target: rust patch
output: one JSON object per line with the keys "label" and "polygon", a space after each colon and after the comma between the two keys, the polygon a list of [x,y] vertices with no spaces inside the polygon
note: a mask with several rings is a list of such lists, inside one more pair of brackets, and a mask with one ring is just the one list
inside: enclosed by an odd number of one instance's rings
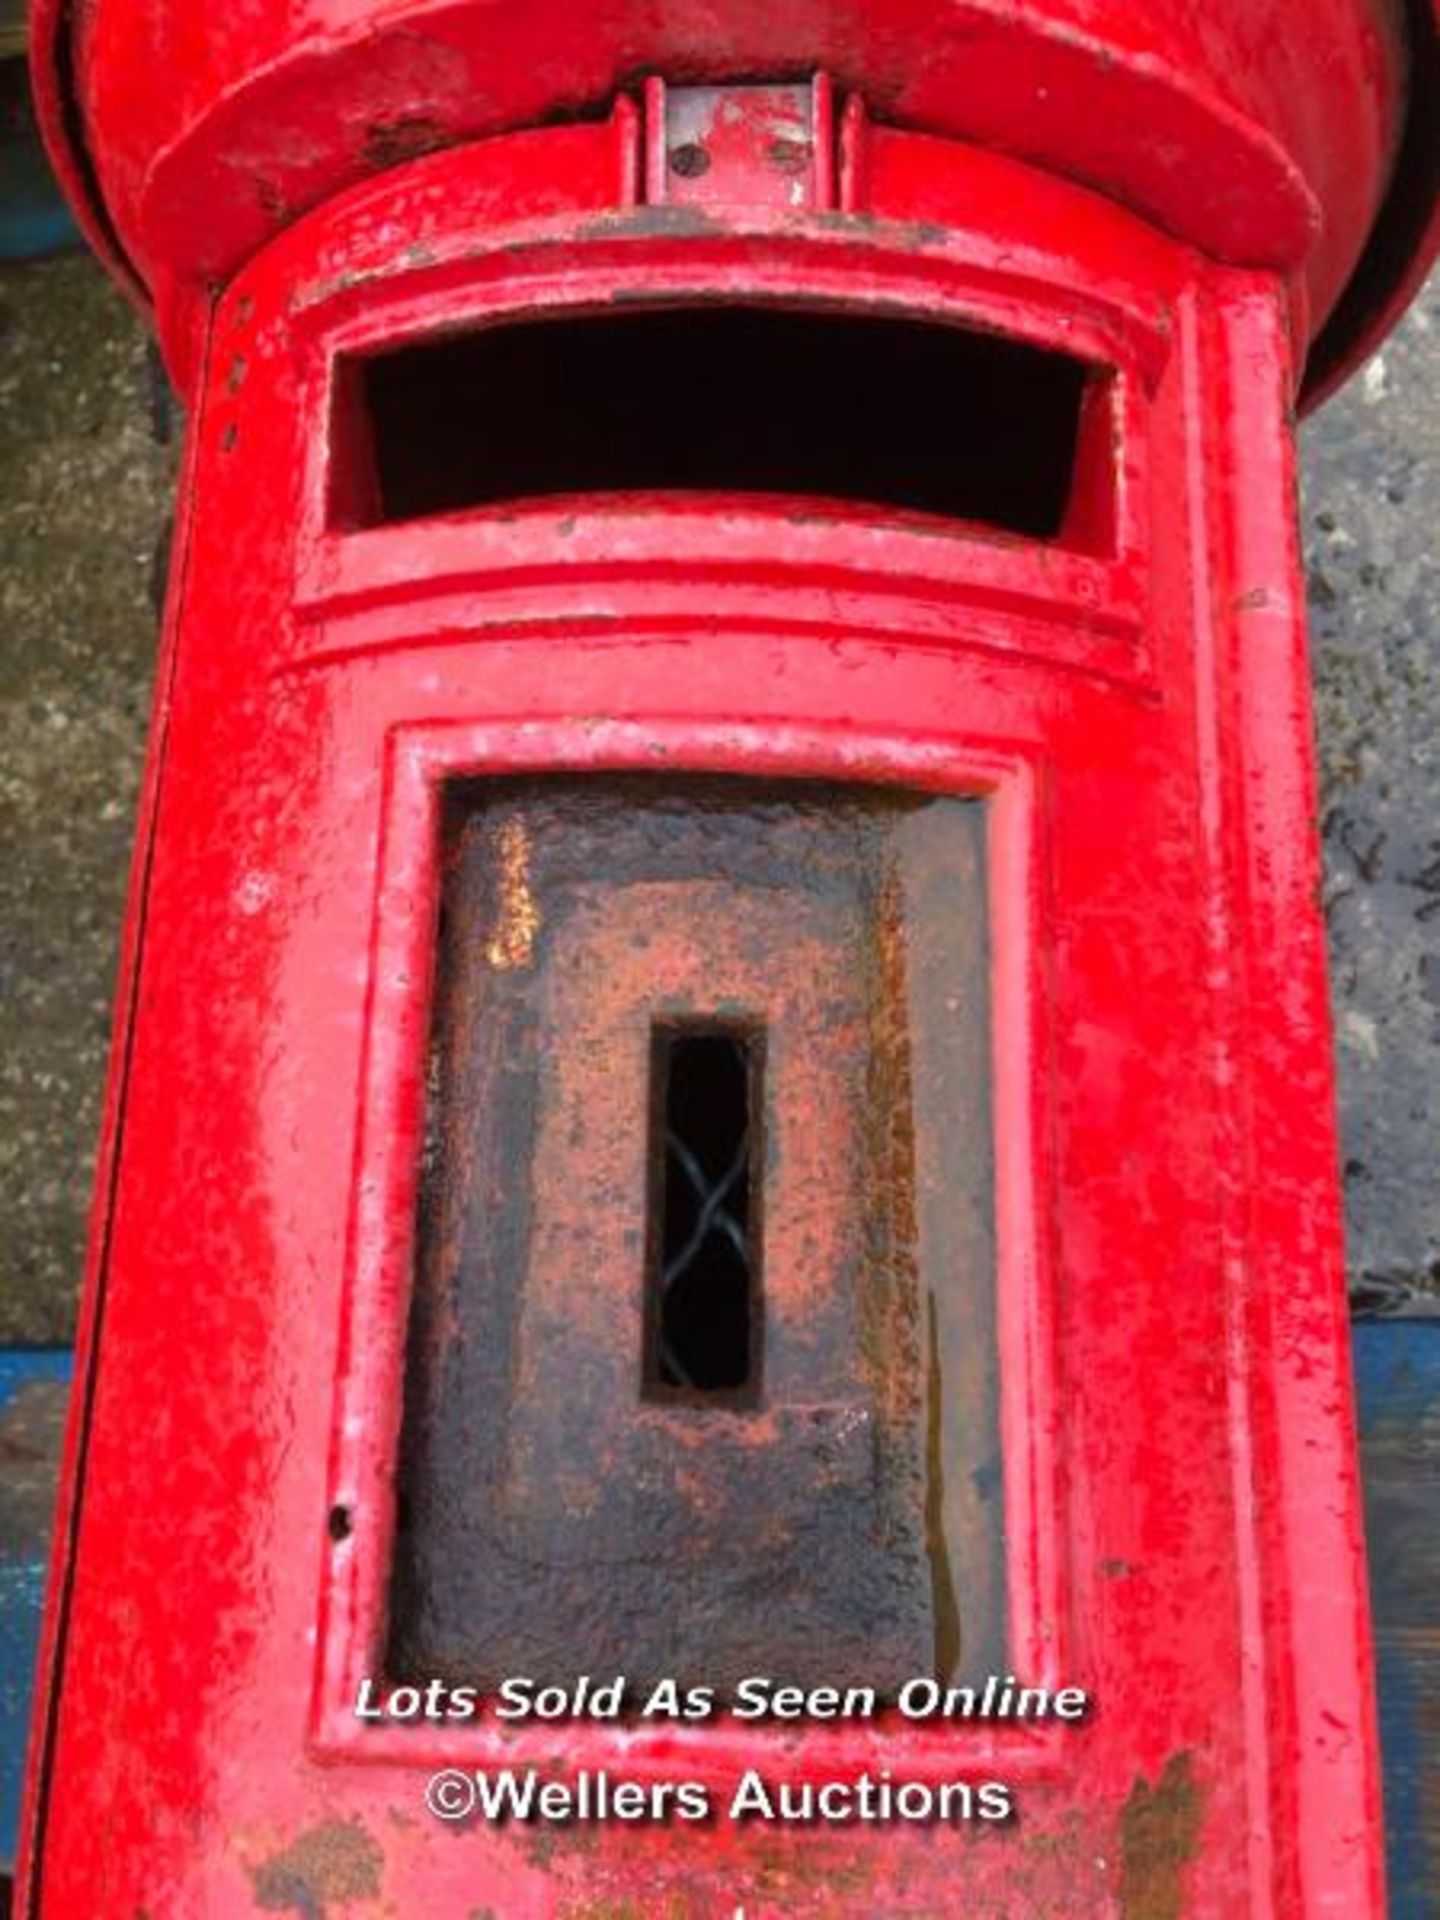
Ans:
{"label": "rust patch", "polygon": [[[576,238],[584,240],[622,237],[640,239],[707,236],[723,231],[723,221],[704,206],[686,205],[648,205],[609,212],[580,220],[576,227]],[[655,297],[653,290],[643,287],[616,289],[610,295],[611,303],[618,305],[638,303],[654,307]],[[723,288],[699,290],[693,298],[722,297]]]}
{"label": "rust patch", "polygon": [[1121,1819],[1122,1872],[1120,1902],[1123,1920],[1182,1920],[1184,1871],[1194,1855],[1201,1823],[1202,1807],[1188,1751],[1170,1757],[1158,1786],[1138,1778],[1127,1800]]}
{"label": "rust patch", "polygon": [[309,1829],[253,1871],[252,1880],[257,1905],[264,1910],[296,1913],[303,1920],[324,1920],[330,1905],[378,1899],[385,1855],[361,1822],[334,1820]]}
{"label": "rust patch", "polygon": [[[568,1902],[562,1910],[564,1920],[653,1920],[653,1910],[645,1907],[631,1897],[616,1898],[584,1896],[577,1902]],[[662,1911],[665,1918],[680,1911],[673,1902],[667,1901]]]}
{"label": "rust patch", "polygon": [[925,1512],[927,1551],[930,1563],[936,1639],[936,1664],[939,1674],[948,1678],[959,1665],[962,1643],[959,1604],[945,1531],[945,1474],[942,1408],[943,1383],[935,1291],[927,1291],[927,1426],[926,1439],[927,1477]]}
{"label": "rust patch", "polygon": [[434,119],[424,115],[404,115],[391,120],[375,123],[366,129],[362,151],[363,162],[378,171],[421,157],[446,145],[447,133]]}
{"label": "rust patch", "polygon": [[795,174],[802,172],[810,165],[813,157],[813,149],[809,143],[801,140],[779,138],[773,141],[767,150],[766,158],[771,166],[782,173]]}
{"label": "rust patch", "polygon": [[497,971],[528,967],[534,958],[535,941],[541,925],[541,916],[530,884],[530,842],[524,820],[512,817],[502,823],[497,840],[499,917],[496,933],[484,945],[485,962]]}

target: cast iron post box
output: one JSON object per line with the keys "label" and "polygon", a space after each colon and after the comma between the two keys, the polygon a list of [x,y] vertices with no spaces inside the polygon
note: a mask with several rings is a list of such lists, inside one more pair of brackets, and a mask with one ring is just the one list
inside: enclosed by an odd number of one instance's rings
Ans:
{"label": "cast iron post box", "polygon": [[[1227,0],[1168,10],[1121,0],[795,0],[769,9],[457,0],[62,7],[38,5],[39,91],[58,161],[99,249],[154,314],[190,415],[32,1769],[22,1913],[49,1916],[305,1914],[1379,1916],[1378,1794],[1339,1253],[1291,407],[1374,338],[1428,255],[1435,59],[1425,10],[1366,0]],[[539,1818],[487,1819],[482,1797],[503,1774],[556,1788]],[[761,1679],[811,1690],[809,1718],[748,1716]],[[1082,1717],[1008,1711],[1023,1690],[1089,1700]],[[821,1794],[809,1819],[769,1818],[755,1795]]]}

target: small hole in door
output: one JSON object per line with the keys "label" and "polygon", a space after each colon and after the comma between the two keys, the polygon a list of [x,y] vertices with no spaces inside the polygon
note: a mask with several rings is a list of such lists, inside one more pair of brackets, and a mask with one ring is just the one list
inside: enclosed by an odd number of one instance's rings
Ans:
{"label": "small hole in door", "polygon": [[754,1031],[719,1024],[659,1024],[653,1035],[649,1244],[648,1248],[644,1385],[646,1397],[753,1401],[758,1391],[760,1313],[757,1151],[760,1133],[762,1036]]}

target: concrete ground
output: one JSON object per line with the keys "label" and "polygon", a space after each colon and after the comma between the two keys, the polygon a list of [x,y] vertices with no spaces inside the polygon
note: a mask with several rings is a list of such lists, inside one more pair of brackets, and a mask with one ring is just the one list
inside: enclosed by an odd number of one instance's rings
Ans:
{"label": "concrete ground", "polygon": [[[67,1341],[72,1331],[107,1043],[110,1000],[151,679],[177,430],[139,324],[84,256],[0,270],[0,1343]],[[1440,275],[1385,353],[1303,433],[1304,491],[1323,778],[1323,811],[1352,1285],[1363,1301],[1388,1304],[1427,1295],[1440,1307],[1440,817],[1440,579],[1431,534],[1440,497]]]}

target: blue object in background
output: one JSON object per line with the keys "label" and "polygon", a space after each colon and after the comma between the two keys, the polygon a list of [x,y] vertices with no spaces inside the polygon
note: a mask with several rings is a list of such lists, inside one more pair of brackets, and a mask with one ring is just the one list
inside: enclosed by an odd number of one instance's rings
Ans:
{"label": "blue object in background", "polygon": [[1440,1914],[1440,1317],[1399,1317],[1358,1322],[1352,1332],[1381,1726],[1390,1920],[1435,1920]]}
{"label": "blue object in background", "polygon": [[72,1364],[70,1349],[0,1349],[0,1872],[9,1872],[15,1852],[33,1676],[39,1641],[55,1485]]}
{"label": "blue object in background", "polygon": [[79,244],[80,236],[49,167],[35,123],[24,59],[16,57],[0,61],[0,260],[22,260],[50,254]]}

